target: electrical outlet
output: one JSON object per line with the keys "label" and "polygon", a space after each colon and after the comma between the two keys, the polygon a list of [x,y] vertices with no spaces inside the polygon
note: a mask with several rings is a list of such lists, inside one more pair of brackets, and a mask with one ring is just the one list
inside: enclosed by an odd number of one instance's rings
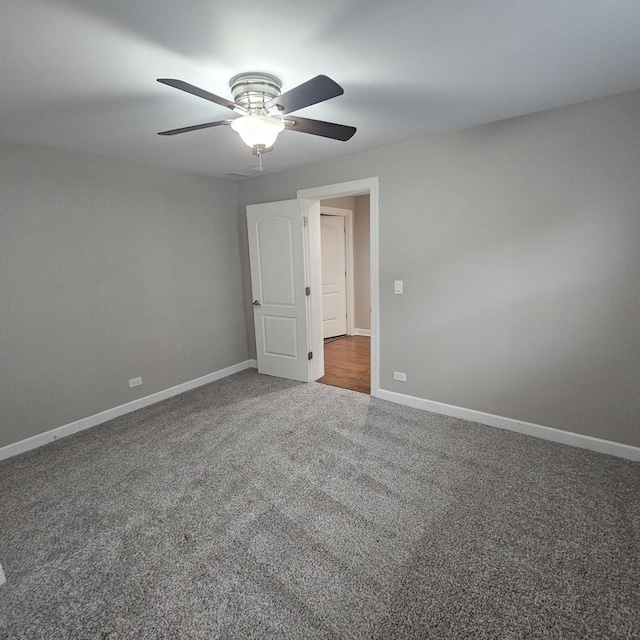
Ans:
{"label": "electrical outlet", "polygon": [[142,385],[142,379],[141,377],[137,377],[129,380],[129,388],[131,388]]}
{"label": "electrical outlet", "polygon": [[394,371],[394,380],[399,381],[406,382],[407,378],[406,373],[402,372]]}

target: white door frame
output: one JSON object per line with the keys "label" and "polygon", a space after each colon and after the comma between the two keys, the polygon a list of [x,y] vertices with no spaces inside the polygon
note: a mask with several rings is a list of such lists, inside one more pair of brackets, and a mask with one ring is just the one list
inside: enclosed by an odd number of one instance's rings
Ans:
{"label": "white door frame", "polygon": [[314,354],[314,358],[310,362],[312,369],[311,379],[315,380],[324,375],[324,344],[322,326],[320,255],[320,200],[338,197],[370,194],[370,276],[371,336],[371,395],[375,397],[379,395],[380,314],[379,303],[379,196],[378,177],[369,178],[307,189],[297,190],[297,197],[302,203],[303,215],[308,218],[306,238],[308,279],[311,287],[309,322],[310,349]]}
{"label": "white door frame", "polygon": [[340,216],[344,218],[345,230],[345,254],[346,276],[346,293],[347,335],[352,336],[355,332],[355,321],[354,317],[355,311],[354,266],[353,229],[353,211],[349,209],[345,209],[325,206],[321,204],[321,215]]}

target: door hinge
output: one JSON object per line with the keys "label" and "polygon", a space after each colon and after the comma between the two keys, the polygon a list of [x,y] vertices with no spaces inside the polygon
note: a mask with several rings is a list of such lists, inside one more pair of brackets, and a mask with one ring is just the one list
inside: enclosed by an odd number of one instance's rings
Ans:
{"label": "door hinge", "polygon": [[307,286],[305,289],[305,294],[306,296],[310,296],[311,294],[311,288]]}
{"label": "door hinge", "polygon": [[308,352],[308,360],[314,359],[313,358],[313,352],[309,351],[311,352]]}
{"label": "door hinge", "polygon": [[307,216],[303,216],[303,226],[306,227],[308,226],[308,218]]}

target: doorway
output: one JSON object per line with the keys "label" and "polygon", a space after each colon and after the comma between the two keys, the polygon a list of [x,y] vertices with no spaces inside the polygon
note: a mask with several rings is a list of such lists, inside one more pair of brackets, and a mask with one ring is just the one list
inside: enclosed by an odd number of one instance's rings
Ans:
{"label": "doorway", "polygon": [[332,198],[363,195],[369,195],[370,230],[369,235],[369,269],[364,270],[369,277],[369,304],[365,314],[370,324],[370,394],[377,397],[379,393],[379,255],[378,208],[378,178],[366,178],[358,180],[297,191],[297,200],[281,201],[247,206],[247,222],[257,366],[258,372],[306,382],[317,380],[325,375],[323,326],[321,293],[322,289],[320,246],[320,201]]}
{"label": "doorway", "polygon": [[379,378],[378,370],[379,356],[378,328],[379,324],[378,285],[378,178],[369,178],[351,182],[298,191],[298,198],[302,200],[304,215],[309,218],[308,241],[309,273],[311,285],[322,289],[321,266],[321,213],[330,213],[328,209],[351,210],[351,240],[346,242],[347,251],[351,249],[352,271],[347,277],[352,279],[351,299],[346,302],[352,313],[347,312],[347,332],[341,337],[327,339],[325,345],[322,299],[311,299],[310,320],[310,336],[314,352],[321,349],[323,357],[316,361],[317,368],[312,378],[320,382],[350,389],[375,396],[378,392]]}
{"label": "doorway", "polygon": [[317,380],[321,383],[370,394],[370,303],[369,285],[370,255],[369,246],[370,224],[370,201],[368,193],[320,201],[321,257],[324,358],[324,375]]}

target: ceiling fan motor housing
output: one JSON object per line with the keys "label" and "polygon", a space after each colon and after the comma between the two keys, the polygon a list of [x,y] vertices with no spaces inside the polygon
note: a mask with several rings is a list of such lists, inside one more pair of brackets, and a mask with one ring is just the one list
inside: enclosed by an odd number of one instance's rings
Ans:
{"label": "ceiling fan motor housing", "polygon": [[280,79],[270,74],[259,72],[249,72],[239,74],[231,78],[229,83],[234,100],[238,104],[246,108],[251,112],[261,111],[265,109],[265,105],[274,98],[280,95],[282,85]]}

